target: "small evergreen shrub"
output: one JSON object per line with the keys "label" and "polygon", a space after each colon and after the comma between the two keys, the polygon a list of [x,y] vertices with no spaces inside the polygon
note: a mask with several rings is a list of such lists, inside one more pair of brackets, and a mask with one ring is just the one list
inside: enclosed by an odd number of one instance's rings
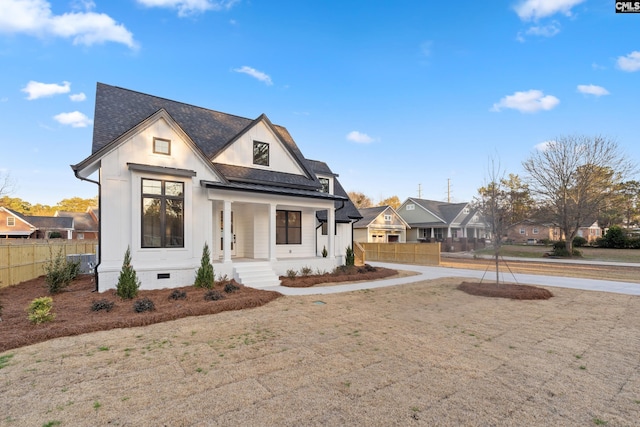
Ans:
{"label": "small evergreen shrub", "polygon": [[41,297],[33,300],[27,309],[28,314],[28,318],[33,324],[38,324],[51,321],[55,318],[55,314],[51,312],[53,305],[53,299],[50,297]]}
{"label": "small evergreen shrub", "polygon": [[291,279],[293,279],[297,277],[297,271],[292,269],[288,269],[286,273],[286,276]]}
{"label": "small evergreen shrub", "polygon": [[347,266],[351,266],[355,265],[355,255],[353,249],[349,245],[346,249],[345,258],[345,262]]}
{"label": "small evergreen shrub", "polygon": [[56,294],[60,292],[65,288],[76,278],[79,273],[80,266],[80,262],[68,262],[62,252],[62,248],[60,248],[55,257],[52,254],[52,259],[44,266],[45,272],[45,281],[48,286],[49,294]]}
{"label": "small evergreen shrub", "polygon": [[583,254],[578,250],[574,248],[571,255],[567,249],[565,241],[558,241],[553,244],[552,255],[559,257],[569,257],[574,256],[579,257]]}
{"label": "small evergreen shrub", "polygon": [[214,273],[214,269],[210,261],[211,256],[210,251],[206,242],[205,242],[201,259],[201,264],[197,271],[194,286],[198,288],[202,288],[211,289],[214,285],[215,277]]}
{"label": "small evergreen shrub", "polygon": [[208,290],[204,295],[204,300],[209,301],[215,301],[220,300],[224,298],[224,295],[218,291],[211,289],[213,290]]}
{"label": "small evergreen shrub", "polygon": [[155,310],[155,306],[153,302],[153,301],[146,297],[145,297],[135,301],[134,306],[134,311],[138,313]]}
{"label": "small evergreen shrub", "polygon": [[301,275],[304,277],[306,277],[310,275],[313,271],[311,267],[305,266],[301,268]]}
{"label": "small evergreen shrub", "polygon": [[580,236],[575,236],[573,240],[573,246],[576,247],[582,247],[586,245],[587,244],[587,240],[584,237]]}
{"label": "small evergreen shrub", "polygon": [[328,252],[325,246],[323,246],[322,255],[323,258],[326,258],[328,256]]}
{"label": "small evergreen shrub", "polygon": [[624,231],[621,227],[617,226],[613,226],[608,229],[603,238],[598,241],[599,246],[606,248],[625,248],[629,245],[629,240]]}
{"label": "small evergreen shrub", "polygon": [[172,300],[182,300],[186,299],[187,293],[186,295],[186,291],[183,291],[176,289],[172,291],[173,292],[169,295],[169,299]]}
{"label": "small evergreen shrub", "polygon": [[231,281],[224,286],[224,292],[228,293],[232,293],[240,289],[240,288],[233,283]]}
{"label": "small evergreen shrub", "polygon": [[60,239],[62,238],[62,234],[61,233],[57,231],[54,231],[49,234],[49,239]]}
{"label": "small evergreen shrub", "polygon": [[128,246],[124,258],[123,264],[116,288],[116,294],[123,299],[132,299],[137,296],[140,285],[140,281],[138,280],[136,272],[131,264],[130,249]]}
{"label": "small evergreen shrub", "polygon": [[99,299],[101,300],[96,300],[92,302],[91,311],[95,312],[105,310],[103,311],[110,312],[113,308],[115,304],[115,303],[106,299]]}

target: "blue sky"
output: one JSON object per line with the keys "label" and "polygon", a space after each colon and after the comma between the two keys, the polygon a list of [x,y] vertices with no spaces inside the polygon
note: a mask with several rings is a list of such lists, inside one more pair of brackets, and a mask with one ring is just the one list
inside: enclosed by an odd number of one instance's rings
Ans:
{"label": "blue sky", "polygon": [[93,197],[98,193],[95,185],[76,180],[69,166],[90,155],[96,81],[250,118],[265,113],[272,122],[286,126],[307,158],[326,161],[348,191],[361,191],[376,201],[396,194],[402,201],[421,192],[423,199],[446,200],[449,179],[451,201],[470,201],[485,181],[489,156],[497,157],[505,171],[522,175],[521,164],[537,146],[556,137],[575,134],[600,135],[615,139],[632,161],[640,162],[638,112],[640,96],[640,14],[616,14],[613,0],[443,1],[335,1],[313,2],[238,0],[96,0],[92,1],[0,0],[0,172],[9,172],[17,185],[13,195],[34,203],[53,204],[68,196]]}

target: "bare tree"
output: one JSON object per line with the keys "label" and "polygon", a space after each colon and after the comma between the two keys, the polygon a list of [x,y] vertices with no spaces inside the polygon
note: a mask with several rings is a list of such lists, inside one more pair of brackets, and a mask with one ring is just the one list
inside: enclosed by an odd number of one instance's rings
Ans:
{"label": "bare tree", "polygon": [[605,202],[625,179],[635,171],[635,167],[623,154],[615,141],[601,136],[563,136],[547,143],[544,148],[533,152],[523,165],[528,175],[526,179],[533,196],[539,204],[548,207],[551,220],[562,230],[566,240],[566,249],[569,255],[573,254],[573,239],[582,225],[589,221],[594,221]]}
{"label": "bare tree", "polygon": [[502,243],[502,237],[512,224],[514,216],[514,204],[511,199],[512,192],[509,185],[513,180],[510,174],[510,180],[505,180],[505,172],[501,167],[499,161],[494,158],[490,158],[488,165],[486,178],[488,182],[478,190],[478,195],[475,199],[473,205],[483,216],[489,225],[494,252],[496,280],[497,285],[499,282],[499,260],[500,250]]}
{"label": "bare tree", "polygon": [[12,179],[9,173],[0,171],[0,197],[10,194],[14,191],[15,187],[14,181]]}

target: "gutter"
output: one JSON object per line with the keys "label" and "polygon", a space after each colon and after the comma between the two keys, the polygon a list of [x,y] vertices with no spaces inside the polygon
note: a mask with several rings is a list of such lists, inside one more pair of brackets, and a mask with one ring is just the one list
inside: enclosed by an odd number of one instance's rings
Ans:
{"label": "gutter", "polygon": [[[102,211],[98,221],[98,251],[96,263],[94,267],[94,273],[95,289],[91,292],[98,292],[99,288],[99,284],[98,267],[101,263],[101,259],[102,249],[101,245],[102,237],[102,220],[101,222]],[[77,179],[89,182],[98,185],[98,209],[101,210],[102,201],[101,198],[101,186],[100,182],[79,176],[77,168],[76,170],[72,164],[72,169],[74,170],[74,174]]]}

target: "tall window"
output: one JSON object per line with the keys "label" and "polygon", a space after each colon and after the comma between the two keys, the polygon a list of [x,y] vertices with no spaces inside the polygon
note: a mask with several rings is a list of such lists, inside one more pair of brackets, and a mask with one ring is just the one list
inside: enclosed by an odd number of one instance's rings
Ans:
{"label": "tall window", "polygon": [[329,193],[330,188],[329,179],[327,178],[319,178],[320,184],[321,184],[321,188],[320,191],[324,193]]}
{"label": "tall window", "polygon": [[269,144],[263,142],[253,141],[253,164],[258,165],[265,166],[269,166]]}
{"label": "tall window", "polygon": [[301,211],[276,210],[276,244],[301,244],[301,233],[302,229],[301,224]]}
{"label": "tall window", "polygon": [[147,179],[142,179],[142,248],[159,248],[184,247],[184,183],[170,181]]}

